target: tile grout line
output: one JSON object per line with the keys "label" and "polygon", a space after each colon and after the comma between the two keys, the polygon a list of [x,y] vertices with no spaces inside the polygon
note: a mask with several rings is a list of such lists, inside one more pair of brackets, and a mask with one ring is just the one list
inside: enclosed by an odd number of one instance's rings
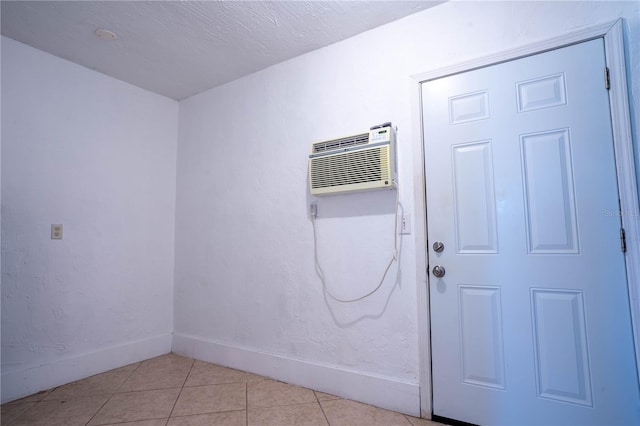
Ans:
{"label": "tile grout line", "polygon": [[[196,374],[195,365],[196,359],[190,358],[190,367],[185,376],[184,375],[183,384],[168,388],[141,389],[134,391],[128,391],[124,392],[120,391],[136,372],[144,368],[145,361],[139,362],[137,366],[130,371],[126,372],[126,375],[120,384],[113,390],[96,395],[106,397],[106,399],[93,413],[89,418],[85,417],[82,420],[85,426],[99,418],[97,414],[104,410],[105,406],[117,395],[122,395],[126,393],[136,393],[147,392],[151,390],[156,390],[179,389],[177,396],[172,405],[167,418],[153,419],[157,421],[162,420],[164,426],[168,426],[171,422],[172,415],[183,392],[186,388],[186,384],[191,375],[194,374],[194,378],[199,376]],[[298,386],[275,379],[263,378],[264,380],[255,383],[264,383],[265,380],[270,380],[276,383],[294,387],[304,390],[308,390],[313,391],[314,401],[292,403],[292,399],[288,399],[286,403],[282,405],[277,405],[263,408],[274,408],[278,411],[282,411],[282,408],[287,407],[316,403],[320,408],[327,426],[331,425],[323,406],[323,402],[331,402],[333,399],[325,400],[327,399],[320,400],[319,396],[321,392],[314,389]],[[249,379],[245,377],[245,380],[232,381],[224,383],[219,383],[205,384],[189,387],[206,387],[214,385],[227,385],[244,383],[245,389],[245,426],[249,426],[249,418],[248,413],[249,409],[248,398],[248,390],[251,383]],[[33,411],[36,406],[45,402],[44,398],[56,389],[65,385],[62,385],[55,388],[43,391],[44,395],[39,401],[35,401],[31,406],[18,416],[12,419],[6,423],[7,426],[19,424],[21,419],[26,419],[28,413]],[[404,418],[407,426],[414,426],[417,424],[412,421],[413,417],[403,413],[395,412]],[[231,412],[240,410],[228,410]],[[199,413],[193,413],[195,417]],[[344,398],[336,397],[338,400]],[[388,412],[394,410],[384,410]],[[108,373],[112,370],[105,372],[103,373]],[[42,419],[38,418],[37,420],[44,420]],[[69,398],[64,399],[69,401]],[[372,406],[376,408],[381,408],[379,407]],[[77,399],[73,397],[70,399]],[[50,400],[52,402],[57,400]],[[178,369],[182,370],[183,367]]]}
{"label": "tile grout line", "polygon": [[22,417],[24,416],[40,402],[42,401],[38,401],[34,403],[33,404],[33,405],[27,409],[22,413],[7,423],[7,426],[9,426],[12,424],[13,424]]}
{"label": "tile grout line", "polygon": [[[29,412],[39,404],[45,401],[46,396],[56,389],[65,385],[61,385],[53,388],[46,389],[42,391],[36,393],[35,395],[42,393],[44,393],[41,399],[34,402],[32,406],[27,409],[22,413],[10,421],[6,426],[9,426],[15,423]],[[4,405],[10,404],[30,404],[28,403],[20,403],[16,401],[12,401],[1,405]],[[27,395],[21,399],[34,396],[32,395]]]}
{"label": "tile grout line", "polygon": [[[116,395],[119,388],[123,386],[126,382],[140,367],[144,361],[140,361],[136,367],[129,374],[118,387],[112,392],[108,394],[108,398],[105,401],[100,407],[89,419],[84,425],[88,425],[97,415],[111,399],[114,395]],[[108,370],[111,371],[113,370]]]}
{"label": "tile grout line", "polygon": [[313,390],[314,395],[317,401],[323,415],[328,425],[330,426],[330,423],[322,405],[315,390]]}
{"label": "tile grout line", "polygon": [[[10,421],[7,425],[8,426],[12,425],[18,421],[30,411],[39,404],[47,401],[46,399],[49,394],[53,392],[57,389],[62,387],[67,384],[63,384],[52,388],[41,391],[45,395],[39,400],[32,403],[34,404],[18,416]],[[117,391],[117,388],[116,391],[108,393],[96,395],[96,396],[107,395],[108,397],[107,399],[89,419],[85,424],[89,423],[111,398]],[[123,384],[139,367],[142,363],[141,360],[136,368],[131,371],[128,376],[124,379]],[[60,401],[67,400],[70,398],[64,398],[60,400],[55,399],[49,401]],[[109,370],[102,373],[98,373],[95,375],[102,374],[106,374],[113,370]],[[1,405],[11,404],[13,402],[9,402]],[[121,384],[119,387],[123,385]]]}
{"label": "tile grout line", "polygon": [[111,393],[105,401],[99,408],[99,409],[95,411],[95,412],[89,419],[85,424],[86,425],[88,425],[97,415],[111,399],[115,394],[116,393]]}
{"label": "tile grout line", "polygon": [[189,371],[186,375],[177,397],[172,407],[168,417],[167,420],[167,425],[170,420],[174,410],[181,395],[185,387],[185,385],[192,371],[195,364],[195,359],[191,358],[191,365]]}
{"label": "tile grout line", "polygon": [[248,413],[249,409],[248,404],[248,385],[249,385],[248,381],[245,381],[245,426],[248,426]]}

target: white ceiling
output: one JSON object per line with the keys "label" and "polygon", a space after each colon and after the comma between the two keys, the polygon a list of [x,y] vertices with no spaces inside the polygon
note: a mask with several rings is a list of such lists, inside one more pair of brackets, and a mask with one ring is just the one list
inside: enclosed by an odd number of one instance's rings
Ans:
{"label": "white ceiling", "polygon": [[[1,32],[5,36],[151,91],[179,100],[299,55],[328,45],[416,12],[435,6],[443,1],[110,1],[3,1],[1,5]],[[95,29],[107,29],[117,34],[118,40],[106,41],[95,36]]]}

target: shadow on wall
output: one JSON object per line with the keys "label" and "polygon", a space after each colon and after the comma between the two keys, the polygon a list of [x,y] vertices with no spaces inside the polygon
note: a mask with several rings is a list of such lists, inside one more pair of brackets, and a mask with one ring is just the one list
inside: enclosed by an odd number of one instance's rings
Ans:
{"label": "shadow on wall", "polygon": [[313,203],[318,204],[318,218],[336,218],[384,215],[393,215],[395,211],[395,207],[397,192],[394,188],[368,191],[347,193],[335,195],[329,195],[320,197],[311,195],[307,192],[307,207]]}
{"label": "shadow on wall", "polygon": [[[402,243],[402,236],[397,233],[398,219],[402,214],[402,207],[398,201],[398,190],[377,190],[319,197],[307,195],[307,213],[314,231],[314,256],[316,275],[322,284],[325,303],[336,325],[340,327],[348,327],[366,319],[379,319],[384,315],[395,289],[401,287],[401,272],[400,263]],[[317,217],[313,217],[311,204],[317,205]]]}

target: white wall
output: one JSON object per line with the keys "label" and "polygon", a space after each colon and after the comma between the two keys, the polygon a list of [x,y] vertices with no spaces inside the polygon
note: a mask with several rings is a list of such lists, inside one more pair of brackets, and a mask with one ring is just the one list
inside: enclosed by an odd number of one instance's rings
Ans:
{"label": "white wall", "polygon": [[[429,365],[420,366],[418,293],[426,285],[416,281],[416,234],[403,237],[400,264],[393,266],[379,293],[364,301],[345,305],[326,299],[314,270],[312,229],[307,207],[312,200],[319,204],[319,255],[332,291],[343,297],[358,296],[376,285],[392,252],[394,191],[315,199],[307,194],[307,158],[310,142],[363,130],[389,119],[399,126],[400,195],[405,212],[414,213],[414,193],[420,189],[412,155],[420,139],[413,81],[410,76],[559,35],[582,26],[624,18],[634,139],[637,147],[640,88],[640,8],[638,2],[450,2],[181,101],[177,127],[178,104],[2,37],[2,397],[4,401],[170,350],[172,323],[175,319],[174,351],[413,414],[419,411],[419,375]],[[49,240],[50,223],[64,223],[64,240]],[[176,206],[175,282],[173,286],[174,212]]]}
{"label": "white wall", "polygon": [[[170,351],[173,309],[173,277],[177,118],[177,102],[113,79],[6,38],[2,38],[2,402],[99,372]],[[50,240],[51,223],[64,224],[63,240]]]}
{"label": "white wall", "polygon": [[[457,2],[447,3],[197,95],[180,102],[177,183],[174,351],[418,415],[420,370],[429,366],[419,364],[417,292],[426,284],[416,282],[416,235],[404,237],[399,268],[394,265],[379,294],[354,304],[339,304],[325,298],[314,269],[312,229],[308,211],[309,202],[317,200],[320,256],[331,290],[345,297],[356,296],[375,286],[391,252],[394,192],[383,192],[315,199],[307,191],[307,158],[310,142],[360,131],[385,120],[399,126],[400,194],[405,211],[413,213],[414,178],[421,172],[414,169],[413,145],[420,143],[413,81],[410,76],[561,35],[579,27],[625,18],[630,93],[635,123],[640,95],[640,18],[638,2]],[[640,138],[637,126],[633,129],[636,146]]]}

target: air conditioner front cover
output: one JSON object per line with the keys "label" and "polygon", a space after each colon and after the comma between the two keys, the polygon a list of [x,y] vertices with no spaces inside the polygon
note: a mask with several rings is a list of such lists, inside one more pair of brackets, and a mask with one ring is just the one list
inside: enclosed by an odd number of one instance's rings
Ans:
{"label": "air conditioner front cover", "polygon": [[311,153],[309,157],[309,174],[310,194],[315,195],[324,195],[356,191],[393,188],[395,176],[394,151],[394,136],[392,127],[384,127],[365,133],[319,142],[312,144]]}

